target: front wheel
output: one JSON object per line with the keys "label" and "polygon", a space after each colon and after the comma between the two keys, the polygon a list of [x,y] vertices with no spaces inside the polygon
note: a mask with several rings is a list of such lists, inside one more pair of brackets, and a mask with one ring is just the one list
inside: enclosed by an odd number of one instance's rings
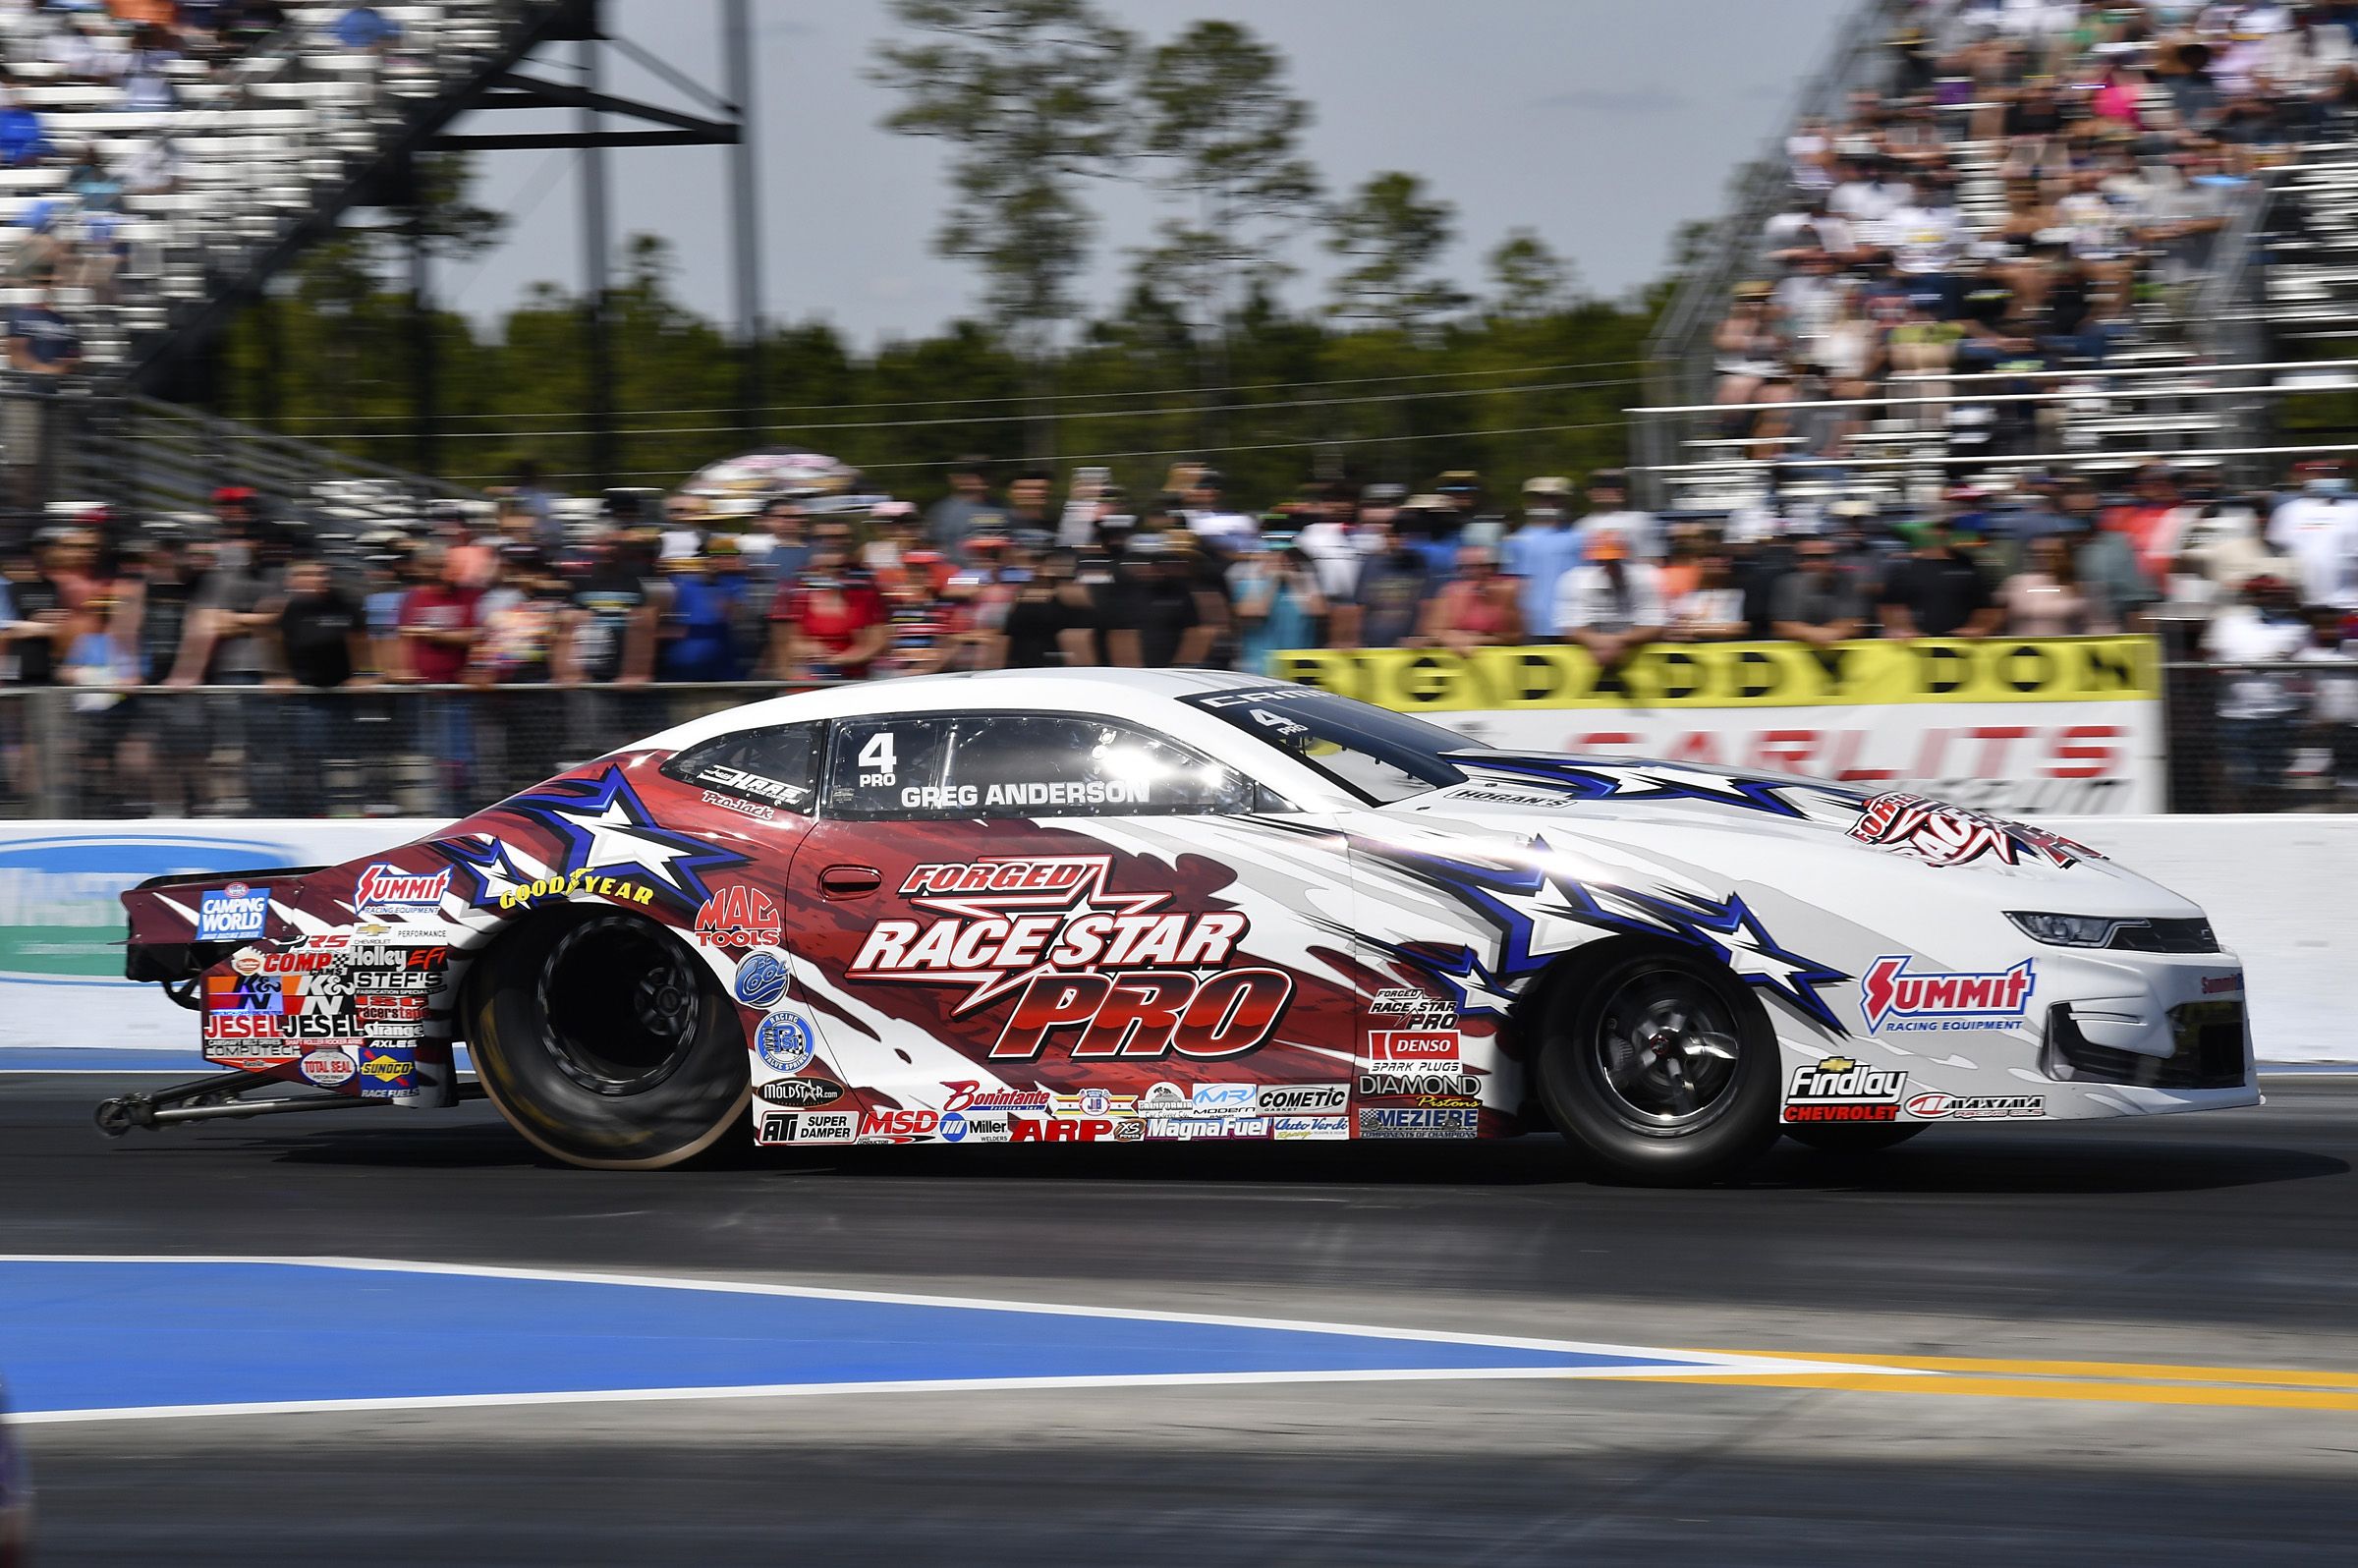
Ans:
{"label": "front wheel", "polygon": [[582,1167],[617,1169],[658,1168],[679,1163],[713,1146],[742,1119],[750,1094],[745,1039],[735,1009],[711,973],[667,929],[636,917],[601,911],[568,911],[537,919],[487,959],[490,968],[471,989],[469,1043],[477,1071],[491,1100],[524,1137],[548,1153]]}
{"label": "front wheel", "polygon": [[1666,950],[1648,950],[1617,960],[1557,1002],[1542,1044],[1536,1082],[1543,1104],[1566,1138],[1616,1176],[1647,1185],[1699,1185],[1727,1177],[1754,1162],[1776,1138],[1778,1050],[1759,1001],[1720,968]]}

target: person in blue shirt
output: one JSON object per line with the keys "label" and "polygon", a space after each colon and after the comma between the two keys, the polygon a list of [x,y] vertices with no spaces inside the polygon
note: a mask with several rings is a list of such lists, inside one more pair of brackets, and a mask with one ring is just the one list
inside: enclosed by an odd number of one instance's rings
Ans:
{"label": "person in blue shirt", "polygon": [[1581,536],[1570,527],[1565,508],[1572,488],[1567,478],[1544,476],[1530,480],[1524,486],[1524,520],[1522,526],[1505,536],[1499,549],[1503,574],[1520,580],[1519,595],[1525,636],[1536,640],[1555,637],[1554,610],[1557,588],[1563,575],[1581,562]]}
{"label": "person in blue shirt", "polygon": [[711,562],[702,555],[677,557],[663,563],[672,592],[661,619],[657,678],[669,682],[726,681],[733,675],[732,614],[734,609],[731,593],[711,576]]}
{"label": "person in blue shirt", "polygon": [[1252,673],[1267,674],[1269,656],[1278,651],[1320,646],[1319,623],[1327,609],[1311,564],[1290,533],[1271,532],[1246,544],[1243,556],[1228,570],[1228,583],[1239,626],[1240,665]]}

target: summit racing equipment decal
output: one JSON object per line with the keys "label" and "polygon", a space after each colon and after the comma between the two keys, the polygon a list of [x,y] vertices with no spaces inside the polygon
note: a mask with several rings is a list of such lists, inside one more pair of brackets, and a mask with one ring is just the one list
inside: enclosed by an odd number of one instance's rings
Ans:
{"label": "summit racing equipment decal", "polygon": [[1897,1120],[1901,1097],[1905,1093],[1907,1075],[1904,1071],[1869,1067],[1850,1057],[1832,1056],[1795,1069],[1781,1118],[1788,1123],[1832,1122],[1889,1122]]}
{"label": "summit racing equipment decal", "polygon": [[1909,973],[1909,956],[1877,957],[1861,980],[1861,1006],[1868,1031],[1954,1031],[1998,1028],[2023,1017],[2035,987],[2034,960],[2026,959],[2006,971],[1991,973]]}
{"label": "summit racing equipment decal", "polygon": [[1894,850],[1934,866],[1962,866],[1987,856],[2011,867],[2026,858],[2039,858],[2064,868],[2100,855],[2085,846],[2051,832],[1906,792],[1887,792],[1868,801],[1846,835],[1854,840]]}
{"label": "summit racing equipment decal", "polygon": [[447,866],[432,872],[409,872],[387,863],[372,863],[362,872],[356,884],[351,907],[360,918],[398,918],[414,914],[437,914],[442,900],[449,890],[451,872]]}
{"label": "summit racing equipment decal", "polygon": [[1247,916],[1235,910],[1169,912],[1170,891],[1116,893],[1107,886],[1112,857],[1092,855],[920,865],[898,890],[926,919],[877,921],[846,972],[849,979],[963,988],[950,1017],[963,1018],[1010,994],[1018,998],[990,1055],[1001,1059],[1034,1059],[1055,1035],[1067,1037],[1074,1058],[1159,1057],[1172,1050],[1196,1058],[1229,1057],[1250,1051],[1268,1038],[1293,992],[1292,977],[1269,968],[1226,969],[1250,927]]}

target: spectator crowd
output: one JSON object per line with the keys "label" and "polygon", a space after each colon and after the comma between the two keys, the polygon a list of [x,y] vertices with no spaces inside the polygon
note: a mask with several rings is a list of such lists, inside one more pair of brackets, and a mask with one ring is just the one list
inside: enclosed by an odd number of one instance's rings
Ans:
{"label": "spectator crowd", "polygon": [[[1819,516],[1660,517],[1633,507],[1620,471],[1528,479],[1502,504],[1475,473],[1441,474],[1429,491],[1326,481],[1258,515],[1235,504],[1217,472],[1182,464],[1156,496],[1132,498],[1091,470],[1058,491],[1047,472],[1023,472],[1000,487],[978,461],[959,464],[930,507],[879,495],[784,493],[754,500],[674,493],[654,516],[632,491],[582,517],[528,476],[483,508],[444,502],[413,526],[321,544],[314,530],[262,516],[251,492],[225,487],[204,524],[131,527],[100,512],[44,532],[0,584],[0,668],[11,686],[70,688],[81,786],[154,811],[365,809],[375,793],[365,778],[330,787],[315,766],[225,788],[198,760],[226,744],[258,757],[350,756],[371,693],[404,699],[384,733],[430,759],[432,799],[444,810],[746,694],[729,683],[814,683],[981,668],[1215,665],[1265,673],[1285,648],[1457,649],[1563,642],[1615,668],[1657,643],[2079,635],[2199,622],[2184,644],[2223,663],[2279,666],[2223,678],[2218,715],[2253,787],[2269,785],[2305,750],[2311,687],[2358,654],[2358,502],[2336,465],[2305,464],[2282,493],[2223,493],[2202,476],[2152,465],[2110,495],[2088,476],[2036,474],[2003,497],[1961,486],[1906,515],[1838,502]],[[0,703],[12,770],[40,740],[13,704]],[[2332,772],[2358,783],[2347,740],[2326,738]]]}

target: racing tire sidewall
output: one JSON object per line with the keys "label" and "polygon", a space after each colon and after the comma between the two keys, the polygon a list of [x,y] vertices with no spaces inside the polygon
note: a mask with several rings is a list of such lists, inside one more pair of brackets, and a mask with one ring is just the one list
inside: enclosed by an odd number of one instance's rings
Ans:
{"label": "racing tire sidewall", "polygon": [[[686,952],[688,970],[700,985],[698,1023],[679,1064],[660,1082],[631,1094],[596,1093],[575,1082],[558,1065],[538,996],[540,972],[559,939],[576,925],[609,912],[551,914],[536,921],[488,957],[491,968],[472,989],[470,1053],[487,1096],[515,1130],[542,1151],[576,1166],[596,1169],[658,1169],[695,1159],[745,1127],[751,1092],[746,1040],[737,1011],[717,980],[693,952]],[[678,942],[677,934],[651,923],[643,923],[665,941]]]}
{"label": "racing tire sidewall", "polygon": [[[1768,1015],[1748,988],[1719,967],[1663,949],[1645,949],[1615,960],[1555,998],[1541,1045],[1536,1078],[1540,1102],[1567,1141],[1612,1177],[1641,1186],[1694,1186],[1725,1180],[1755,1163],[1778,1136],[1780,1050]],[[1609,1092],[1588,1066],[1590,1047],[1608,1004],[1625,985],[1653,972],[1665,970],[1703,983],[1724,1004],[1739,1036],[1738,1061],[1721,1109],[1710,1122],[1688,1129],[1644,1132],[1618,1116],[1602,1102]]]}

